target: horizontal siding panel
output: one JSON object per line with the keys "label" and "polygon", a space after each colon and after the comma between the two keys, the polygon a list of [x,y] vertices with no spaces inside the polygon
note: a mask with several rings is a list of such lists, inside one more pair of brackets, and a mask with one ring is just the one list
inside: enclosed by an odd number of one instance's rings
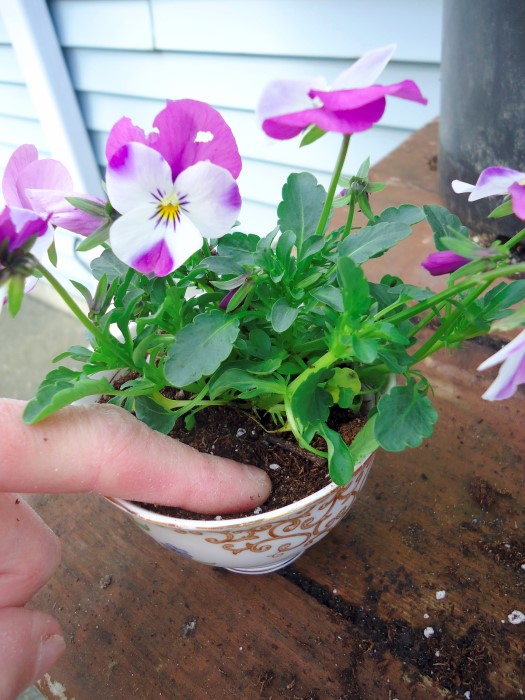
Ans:
{"label": "horizontal siding panel", "polygon": [[61,45],[65,47],[78,47],[144,50],[153,49],[153,43],[150,8],[147,0],[52,0],[48,3]]}
{"label": "horizontal siding panel", "polygon": [[38,121],[21,119],[16,117],[0,115],[0,142],[4,144],[12,147],[12,150],[22,144],[29,143],[35,145],[39,151],[47,151],[48,147],[47,142],[42,129]]}
{"label": "horizontal siding panel", "polygon": [[25,81],[19,67],[14,50],[11,46],[0,45],[0,82],[16,83],[23,84]]}
{"label": "horizontal siding panel", "polygon": [[355,58],[370,49],[391,43],[394,39],[398,45],[396,60],[423,62],[439,62],[441,46],[440,33],[442,4],[441,0],[405,0],[394,3],[390,0],[298,0],[151,0],[156,48],[166,50],[248,54]]}
{"label": "horizontal siding panel", "polygon": [[28,119],[38,120],[36,110],[28,88],[24,85],[4,83],[0,83],[0,114],[8,116],[16,116]]}
{"label": "horizontal siding panel", "polygon": [[[269,80],[282,75],[292,78],[323,74],[332,79],[348,66],[347,62],[339,61],[248,57],[241,60],[234,56],[216,56],[157,52],[147,53],[96,51],[81,49],[68,49],[65,54],[75,88],[81,91],[164,100],[187,98],[202,100],[219,107],[254,110],[262,89]],[[381,124],[391,127],[417,129],[435,117],[439,110],[439,66],[393,63],[385,70],[384,83],[394,83],[409,77],[416,81],[429,101],[426,108],[408,101],[394,98],[388,100],[388,106]]]}

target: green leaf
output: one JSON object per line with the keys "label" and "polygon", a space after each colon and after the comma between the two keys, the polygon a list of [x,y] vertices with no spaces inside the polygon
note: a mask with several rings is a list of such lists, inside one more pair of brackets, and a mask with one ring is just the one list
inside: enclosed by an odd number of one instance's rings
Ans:
{"label": "green leaf", "polygon": [[350,453],[356,465],[359,464],[379,447],[379,444],[375,436],[375,423],[377,414],[375,414],[369,418],[364,426],[353,440],[349,448]]}
{"label": "green leaf", "polygon": [[311,257],[322,250],[326,244],[326,240],[324,236],[312,235],[305,241],[303,246],[298,257],[298,261],[302,262]]}
{"label": "green leaf", "polygon": [[508,199],[494,209],[488,216],[488,218],[500,218],[511,215],[513,214],[512,201],[511,199]]}
{"label": "green leaf", "polygon": [[137,396],[134,403],[135,412],[138,419],[145,423],[152,429],[162,433],[167,434],[173,429],[177,417],[170,411],[166,409],[150,398],[146,396]]}
{"label": "green leaf", "polygon": [[424,439],[431,435],[438,416],[430,400],[420,391],[414,381],[409,384],[392,388],[390,392],[382,397],[378,403],[375,427],[375,435],[379,443],[385,450],[397,452],[403,450],[407,447],[418,447]]}
{"label": "green leaf", "polygon": [[7,304],[9,312],[13,318],[15,317],[20,310],[22,304],[25,288],[25,277],[19,274],[15,274],[10,278],[7,288]]}
{"label": "green leaf", "polygon": [[339,433],[331,429],[324,424],[317,427],[318,431],[324,438],[327,444],[329,473],[332,480],[336,485],[341,486],[349,482],[354,473],[354,462],[351,452]]}
{"label": "green leaf", "polygon": [[311,296],[323,303],[327,305],[335,311],[340,313],[344,310],[342,293],[340,289],[329,285],[324,286],[310,292]]}
{"label": "green leaf", "polygon": [[259,236],[252,234],[246,234],[239,232],[227,234],[220,238],[217,245],[217,249],[219,256],[224,256],[234,258],[240,265],[249,265],[253,264],[253,255],[257,249],[258,244],[260,240]]}
{"label": "green leaf", "polygon": [[368,364],[374,361],[377,357],[379,349],[379,342],[377,338],[362,337],[356,334],[353,334],[351,339],[354,356],[363,363]]}
{"label": "green leaf", "polygon": [[93,304],[93,298],[90,291],[86,286],[79,282],[75,280],[70,280],[71,284],[78,290],[83,297],[87,304],[90,310]]}
{"label": "green leaf", "polygon": [[91,269],[95,279],[100,280],[105,273],[108,283],[110,284],[116,279],[125,276],[129,268],[128,266],[117,258],[110,249],[104,250],[100,257],[94,259],[91,263]]}
{"label": "green leaf", "polygon": [[299,313],[299,309],[291,306],[288,303],[285,299],[281,298],[276,301],[272,307],[270,320],[272,327],[277,333],[281,333],[285,331],[293,324]]}
{"label": "green leaf", "polygon": [[311,126],[305,133],[300,143],[300,147],[312,144],[326,134],[326,132],[315,125]]}
{"label": "green leaf", "polygon": [[101,226],[79,243],[76,249],[79,252],[86,252],[106,242],[109,238],[109,234],[112,221],[105,221]]}
{"label": "green leaf", "polygon": [[305,240],[316,233],[316,229],[321,215],[326,198],[326,191],[317,181],[314,176],[308,173],[291,173],[282,189],[282,200],[277,209],[279,227],[282,232],[289,231],[295,232],[298,257],[300,257]]}
{"label": "green leaf", "polygon": [[356,233],[350,235],[342,241],[338,248],[339,255],[350,257],[354,262],[360,264],[371,258],[380,256],[401,241],[409,236],[412,231],[408,224],[400,222],[382,222],[367,226]]}
{"label": "green leaf", "polygon": [[361,383],[358,374],[353,369],[347,368],[335,368],[332,376],[327,382],[325,387],[332,397],[334,402],[342,408],[351,408],[355,397],[361,389]]}
{"label": "green leaf", "polygon": [[67,202],[77,209],[93,216],[101,218],[106,218],[106,212],[104,204],[86,198],[71,196],[65,197]]}
{"label": "green leaf", "polygon": [[177,333],[174,343],[169,347],[165,364],[165,374],[168,381],[172,386],[183,387],[196,381],[202,377],[211,375],[230,354],[239,332],[239,321],[217,310],[213,310],[196,316],[192,324],[184,327]]}
{"label": "green leaf", "polygon": [[323,386],[332,374],[332,370],[320,370],[320,371],[310,374],[300,383],[290,397],[290,403],[293,414],[302,426],[304,431],[311,426],[317,426],[326,422],[329,416],[330,408],[333,404],[333,400],[330,394]]}
{"label": "green leaf", "polygon": [[296,239],[296,234],[292,231],[285,231],[278,239],[276,247],[276,257],[286,270],[287,268]]}
{"label": "green leaf", "polygon": [[453,251],[457,254],[469,259],[474,259],[480,257],[489,257],[490,249],[486,248],[482,248],[468,239],[461,238],[461,239],[449,236],[443,236],[440,240],[441,245],[447,250]]}
{"label": "green leaf", "polygon": [[369,171],[370,167],[370,159],[368,156],[361,164],[358,169],[356,173],[356,178],[367,178],[368,176]]}
{"label": "green leaf", "polygon": [[397,223],[402,223],[411,226],[425,220],[425,214],[422,208],[414,205],[404,204],[398,208],[394,207],[390,207],[384,210],[374,221],[374,225],[384,222]]}
{"label": "green leaf", "polygon": [[448,237],[454,237],[460,239],[464,239],[469,237],[468,229],[463,225],[458,217],[444,207],[437,205],[425,205],[423,209],[429,224],[433,230],[436,249],[439,251],[448,250],[441,244],[441,238]]}
{"label": "green leaf", "polygon": [[111,394],[115,391],[107,378],[93,379],[84,374],[63,368],[59,368],[49,373],[42,383],[37,392],[36,397],[27,404],[23,417],[25,422],[31,424],[44,419],[62,408],[86,396],[104,394]]}
{"label": "green leaf", "polygon": [[210,381],[209,390],[210,398],[213,400],[225,391],[229,389],[234,389],[238,391],[257,390],[261,393],[270,394],[282,393],[282,389],[280,384],[276,380],[260,377],[242,369],[234,368],[228,368]]}
{"label": "green leaf", "polygon": [[369,285],[362,269],[352,261],[352,259],[343,257],[337,260],[337,278],[342,294],[342,298],[345,318],[353,320],[358,319],[369,310],[372,300],[369,291]]}
{"label": "green leaf", "polygon": [[245,270],[243,266],[235,259],[229,256],[222,256],[219,255],[206,258],[200,263],[199,267],[205,268],[219,275],[229,275],[229,274],[237,276],[244,274]]}
{"label": "green leaf", "polygon": [[491,321],[497,320],[503,316],[509,311],[511,307],[521,302],[525,299],[525,280],[516,280],[508,284],[502,282],[488,292],[480,301],[483,306],[483,315],[486,320]]}
{"label": "green leaf", "polygon": [[58,261],[57,257],[56,242],[54,238],[53,240],[47,251],[49,260],[54,267],[57,267],[57,263]]}

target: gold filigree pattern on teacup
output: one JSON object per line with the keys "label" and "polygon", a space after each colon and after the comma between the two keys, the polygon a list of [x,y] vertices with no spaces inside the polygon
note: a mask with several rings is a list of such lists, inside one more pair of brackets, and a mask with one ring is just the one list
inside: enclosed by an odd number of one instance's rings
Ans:
{"label": "gold filigree pattern on teacup", "polygon": [[230,530],[223,530],[210,537],[206,536],[205,541],[211,544],[216,544],[235,555],[245,552],[261,553],[274,551],[270,558],[280,558],[284,552],[288,553],[295,550],[308,548],[323,537],[345,516],[357,494],[361,489],[372,465],[373,455],[365,461],[349,484],[329,494],[321,501],[313,505],[307,506],[290,518],[267,522],[244,531]]}

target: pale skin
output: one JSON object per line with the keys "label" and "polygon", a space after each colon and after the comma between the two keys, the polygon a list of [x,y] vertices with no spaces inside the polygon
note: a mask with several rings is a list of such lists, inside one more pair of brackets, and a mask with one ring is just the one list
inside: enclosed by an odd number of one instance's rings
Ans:
{"label": "pale skin", "polygon": [[262,470],[202,453],[151,430],[118,407],[103,405],[68,408],[34,426],[23,425],[22,417],[25,402],[0,398],[0,660],[0,700],[11,700],[50,669],[66,648],[60,627],[50,615],[23,607],[50,577],[60,562],[60,543],[55,535],[17,493],[56,493],[89,492],[180,506],[186,509],[203,512],[237,512],[255,507],[266,500],[270,492],[270,481]]}

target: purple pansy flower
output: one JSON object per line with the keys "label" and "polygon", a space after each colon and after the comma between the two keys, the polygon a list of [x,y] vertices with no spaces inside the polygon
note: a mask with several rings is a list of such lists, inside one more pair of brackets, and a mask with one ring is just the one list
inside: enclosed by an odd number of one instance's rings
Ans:
{"label": "purple pansy flower", "polygon": [[78,210],[65,200],[65,196],[79,196],[103,204],[101,199],[77,194],[73,191],[72,178],[63,164],[56,160],[50,159],[39,160],[35,145],[25,144],[15,150],[8,162],[3,175],[2,188],[4,198],[7,205],[50,215],[52,224],[82,235],[89,235],[102,225],[100,219]]}
{"label": "purple pansy flower", "polygon": [[338,76],[331,87],[324,78],[293,80],[276,80],[267,85],[260,98],[257,110],[264,132],[275,139],[292,139],[307,127],[314,125],[325,131],[349,134],[370,129],[383,115],[386,104],[386,96],[394,96],[423,104],[427,103],[416,84],[409,80],[386,86],[373,84],[384,70],[395,49],[395,44],[366,53],[348,69]]}
{"label": "purple pansy flower", "polygon": [[238,217],[241,201],[235,177],[239,174],[241,163],[234,137],[220,115],[208,105],[191,99],[171,103],[154,119],[160,133],[147,136],[127,119],[120,120],[111,131],[106,151],[108,156],[107,189],[112,206],[122,215],[111,225],[110,240],[112,250],[122,261],[143,274],[168,275],[202,247],[203,237],[218,238],[228,232]]}
{"label": "purple pansy flower", "polygon": [[[20,263],[21,254],[20,248],[32,238],[36,239],[31,247],[31,254],[38,259],[42,258],[53,241],[53,230],[49,223],[50,215],[39,215],[32,211],[20,208],[5,206],[0,213],[0,274],[0,296],[0,312],[7,298],[7,287],[10,278],[9,269],[11,264],[15,265]],[[25,291],[32,289],[36,283],[37,279],[28,275],[25,285]],[[16,274],[16,269],[12,272]]]}
{"label": "purple pansy flower", "polygon": [[449,250],[431,253],[421,264],[432,276],[437,276],[454,272],[461,267],[470,262],[471,260]]}
{"label": "purple pansy flower", "polygon": [[470,184],[457,180],[452,181],[452,188],[457,193],[462,193],[469,192],[469,201],[474,201],[483,198],[496,195],[503,195],[510,194],[512,201],[512,206],[514,214],[520,219],[525,220],[525,173],[504,167],[493,166],[485,169],[481,172],[475,185]]}
{"label": "purple pansy flower", "polygon": [[518,385],[525,383],[525,329],[519,335],[497,352],[482,363],[477,369],[481,371],[498,364],[502,363],[497,377],[482,397],[487,400],[502,400],[511,397],[516,392]]}

